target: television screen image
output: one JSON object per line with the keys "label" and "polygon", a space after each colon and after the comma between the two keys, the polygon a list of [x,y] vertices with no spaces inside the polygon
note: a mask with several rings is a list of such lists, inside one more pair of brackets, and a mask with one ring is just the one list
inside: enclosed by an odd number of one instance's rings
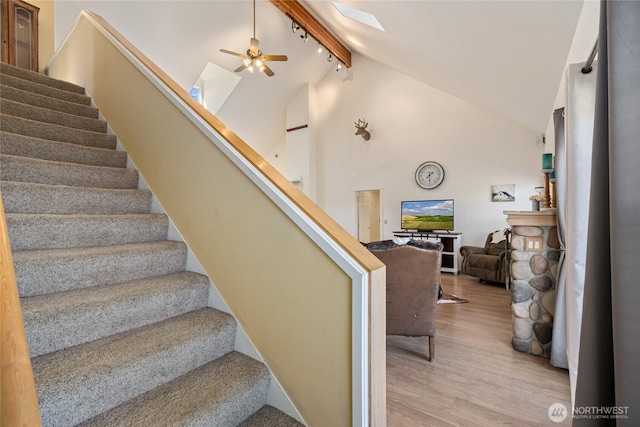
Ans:
{"label": "television screen image", "polygon": [[454,230],[454,199],[441,199],[439,200],[405,201],[401,201],[401,228],[405,230],[413,230],[424,231],[441,230],[450,231]]}

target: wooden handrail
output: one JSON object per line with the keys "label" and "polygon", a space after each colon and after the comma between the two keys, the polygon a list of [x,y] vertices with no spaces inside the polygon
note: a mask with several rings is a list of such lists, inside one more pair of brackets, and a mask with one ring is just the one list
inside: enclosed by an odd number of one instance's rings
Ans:
{"label": "wooden handrail", "polygon": [[18,293],[1,194],[0,195],[0,363],[1,367],[0,394],[0,426],[40,426],[41,422],[36,393],[35,386]]}
{"label": "wooden handrail", "polygon": [[259,154],[202,105],[196,101],[168,75],[139,50],[106,21],[102,17],[84,9],[83,14],[97,22],[165,85],[176,94],[179,98],[199,115],[258,170],[281,191],[289,196],[290,200],[310,218],[364,268],[369,272],[385,266],[351,235],[290,182]]}

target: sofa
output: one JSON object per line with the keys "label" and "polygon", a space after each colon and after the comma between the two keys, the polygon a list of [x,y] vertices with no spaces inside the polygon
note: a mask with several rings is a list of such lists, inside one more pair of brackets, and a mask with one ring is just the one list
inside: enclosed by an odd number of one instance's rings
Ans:
{"label": "sofa", "polygon": [[386,334],[414,337],[429,337],[429,361],[433,360],[435,348],[436,309],[440,291],[440,270],[443,245],[439,242],[432,242],[412,240],[405,244],[397,244],[390,240],[366,244],[367,248],[386,265]]}
{"label": "sofa", "polygon": [[483,247],[471,246],[463,246],[459,249],[462,256],[462,261],[461,272],[478,278],[482,282],[499,283],[506,284],[507,288],[509,287],[510,239],[509,240],[510,230],[499,230],[488,234],[485,243]]}

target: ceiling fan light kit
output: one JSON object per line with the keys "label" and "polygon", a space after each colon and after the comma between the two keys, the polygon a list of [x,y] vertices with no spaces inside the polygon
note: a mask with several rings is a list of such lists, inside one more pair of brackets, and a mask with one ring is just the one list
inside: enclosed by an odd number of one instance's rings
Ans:
{"label": "ceiling fan light kit", "polygon": [[[247,70],[252,73],[256,69],[260,72],[272,77],[275,73],[270,69],[266,63],[268,61],[287,61],[287,55],[265,55],[259,48],[259,40],[255,37],[256,17],[255,19],[256,13],[255,0],[253,0],[253,36],[250,40],[250,46],[245,55],[243,54],[224,49],[220,49],[221,52],[243,58],[243,64],[234,70],[236,72],[240,72],[246,69]],[[295,31],[292,26],[293,31]]]}

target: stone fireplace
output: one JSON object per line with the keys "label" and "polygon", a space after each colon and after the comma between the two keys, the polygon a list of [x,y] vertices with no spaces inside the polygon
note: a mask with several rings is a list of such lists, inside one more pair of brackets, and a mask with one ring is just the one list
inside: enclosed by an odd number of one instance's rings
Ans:
{"label": "stone fireplace", "polygon": [[516,350],[550,358],[553,321],[555,310],[558,261],[561,253],[556,224],[556,210],[547,210],[536,212],[506,212],[508,225],[512,228],[511,247],[511,280],[512,334],[512,346]]}

